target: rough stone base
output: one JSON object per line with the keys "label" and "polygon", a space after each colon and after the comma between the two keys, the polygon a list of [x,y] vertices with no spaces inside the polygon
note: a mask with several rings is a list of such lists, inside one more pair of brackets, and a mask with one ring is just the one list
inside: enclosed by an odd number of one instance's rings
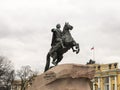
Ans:
{"label": "rough stone base", "polygon": [[93,67],[88,66],[84,65],[68,64],[62,64],[64,65],[60,65],[53,68],[42,74],[37,77],[36,78],[33,82],[32,86],[29,87],[28,90],[91,90],[90,87],[90,80],[93,79],[95,71]]}

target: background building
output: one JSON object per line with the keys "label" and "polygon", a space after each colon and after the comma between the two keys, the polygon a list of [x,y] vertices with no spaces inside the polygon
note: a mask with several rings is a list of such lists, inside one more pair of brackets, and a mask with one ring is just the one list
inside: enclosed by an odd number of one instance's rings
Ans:
{"label": "background building", "polygon": [[93,81],[93,90],[120,90],[120,69],[118,67],[118,63],[103,64],[94,64],[96,63],[89,64],[88,62],[88,66],[89,65],[95,66],[96,71],[94,80]]}

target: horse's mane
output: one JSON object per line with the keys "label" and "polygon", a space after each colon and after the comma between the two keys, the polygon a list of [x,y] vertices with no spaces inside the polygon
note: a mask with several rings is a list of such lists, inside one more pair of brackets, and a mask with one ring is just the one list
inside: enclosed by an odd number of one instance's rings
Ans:
{"label": "horse's mane", "polygon": [[66,28],[67,24],[66,22],[63,28],[63,35],[67,29]]}

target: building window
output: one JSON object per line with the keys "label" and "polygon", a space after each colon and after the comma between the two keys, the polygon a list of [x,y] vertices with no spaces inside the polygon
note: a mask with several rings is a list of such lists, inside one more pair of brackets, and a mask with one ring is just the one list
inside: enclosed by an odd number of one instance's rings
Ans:
{"label": "building window", "polygon": [[100,70],[100,64],[98,67],[98,70]]}
{"label": "building window", "polygon": [[106,77],[105,79],[105,83],[109,83],[109,77]]}
{"label": "building window", "polygon": [[107,90],[109,90],[109,85],[107,85]]}
{"label": "building window", "polygon": [[115,90],[115,84],[113,84],[113,90]]}
{"label": "building window", "polygon": [[112,64],[109,64],[109,69],[111,69]]}
{"label": "building window", "polygon": [[98,90],[98,86],[99,85],[95,84],[95,90]]}
{"label": "building window", "polygon": [[117,63],[116,64],[115,62],[114,67],[117,68]]}

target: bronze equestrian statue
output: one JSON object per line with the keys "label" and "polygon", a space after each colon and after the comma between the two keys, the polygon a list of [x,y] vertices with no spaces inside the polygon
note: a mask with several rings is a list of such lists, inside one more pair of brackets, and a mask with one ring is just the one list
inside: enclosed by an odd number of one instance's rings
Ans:
{"label": "bronze equestrian statue", "polygon": [[71,34],[70,31],[71,30],[73,29],[73,25],[72,27],[69,23],[65,23],[64,28],[63,26],[63,31],[60,30],[61,27],[60,24],[57,24],[56,26],[56,30],[55,28],[51,30],[53,33],[52,41],[51,46],[51,48],[47,55],[46,62],[45,70],[43,71],[47,71],[50,67],[50,57],[54,58],[53,59],[52,64],[54,64],[56,66],[63,58],[63,54],[67,52],[68,50],[72,48],[73,52],[77,52],[75,53],[78,54],[80,50],[78,42],[77,44],[74,39],[73,39]]}

